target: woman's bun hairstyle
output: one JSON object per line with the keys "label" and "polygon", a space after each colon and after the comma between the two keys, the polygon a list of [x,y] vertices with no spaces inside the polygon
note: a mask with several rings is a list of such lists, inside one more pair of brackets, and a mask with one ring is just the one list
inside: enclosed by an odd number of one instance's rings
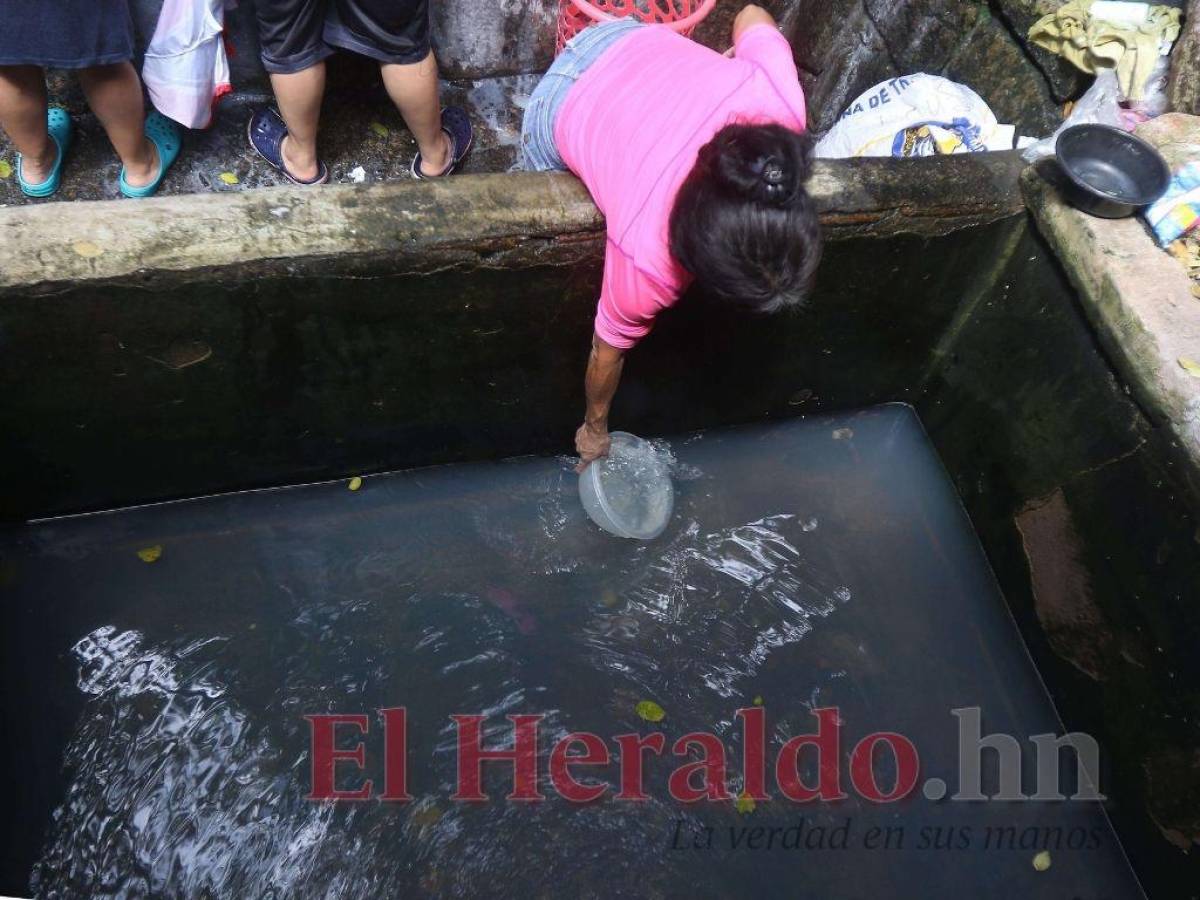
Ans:
{"label": "woman's bun hairstyle", "polygon": [[681,187],[671,215],[669,229],[672,254],[680,265],[695,277],[700,287],[716,297],[768,312],[799,304],[811,290],[822,247],[817,213],[804,186],[811,173],[813,141],[806,135],[778,125],[726,125],[698,153],[697,161]]}
{"label": "woman's bun hairstyle", "polygon": [[736,195],[767,205],[785,207],[794,202],[801,193],[811,173],[812,141],[804,136],[777,125],[757,126],[732,125],[722,129],[699,153],[697,165],[711,172],[715,178]]}

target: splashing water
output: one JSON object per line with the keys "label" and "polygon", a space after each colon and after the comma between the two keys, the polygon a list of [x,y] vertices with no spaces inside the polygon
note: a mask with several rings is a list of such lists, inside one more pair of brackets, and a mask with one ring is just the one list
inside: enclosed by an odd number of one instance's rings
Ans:
{"label": "splashing water", "polygon": [[[889,727],[920,737],[945,732],[952,707],[980,704],[995,732],[1032,735],[1056,730],[1055,718],[942,469],[909,411],[890,409],[702,437],[654,447],[655,465],[696,475],[680,480],[674,520],[659,541],[615,541],[586,520],[570,468],[553,459],[459,466],[371,478],[355,493],[333,485],[224,497],[47,523],[0,536],[6,570],[18,573],[5,596],[12,690],[37,684],[35,728],[18,734],[19,770],[31,776],[8,806],[10,833],[32,829],[40,840],[24,862],[10,852],[0,891],[45,896],[299,897],[426,896],[768,896],[784,890],[819,896],[886,895],[900,873],[916,894],[1006,897],[1029,869],[1025,855],[944,853],[934,868],[920,852],[741,852],[719,842],[703,852],[678,849],[676,837],[743,826],[790,829],[800,817],[827,825],[922,825],[930,814],[918,804],[878,805],[852,796],[835,808],[784,802],[676,804],[666,781],[682,757],[646,755],[646,802],[613,802],[622,777],[616,763],[576,772],[610,793],[595,804],[569,804],[549,788],[546,757],[553,740],[580,730],[603,736],[662,729],[669,742],[690,731],[711,731],[728,746],[731,786],[742,789],[737,708],[762,705],[772,748],[814,729],[813,709],[836,706],[849,738]],[[308,713],[367,713],[366,749],[366,770],[339,763],[338,786],[382,785],[379,708],[407,707],[410,803],[311,803]],[[455,803],[457,734],[450,713],[482,714],[488,747],[511,742],[510,713],[542,713],[539,773],[544,803],[507,803],[512,773],[503,765],[484,768],[489,804]],[[1110,853],[1060,855],[1043,878],[1049,892],[1132,895]],[[1023,819],[1067,814],[1042,804],[970,804],[957,818],[1019,827]],[[921,768],[944,775],[956,771],[956,741],[922,741]],[[153,567],[137,559],[138,547],[164,547]],[[664,717],[652,726],[636,713],[649,700]],[[853,442],[828,438],[853,423]]]}

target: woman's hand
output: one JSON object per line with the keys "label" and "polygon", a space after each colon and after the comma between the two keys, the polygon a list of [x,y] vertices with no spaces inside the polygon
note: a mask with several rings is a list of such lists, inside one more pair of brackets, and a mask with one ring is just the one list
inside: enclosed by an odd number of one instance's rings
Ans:
{"label": "woman's hand", "polygon": [[768,24],[777,28],[777,23],[771,14],[762,7],[754,5],[747,5],[739,12],[734,21],[732,34],[735,44],[741,33],[753,26],[760,24]]}
{"label": "woman's hand", "polygon": [[611,443],[608,430],[608,414],[619,383],[625,351],[608,344],[595,333],[593,340],[585,381],[586,406],[584,423],[576,432],[576,448],[581,460],[575,471],[582,473],[590,463],[609,453]]}
{"label": "woman's hand", "polygon": [[576,468],[576,473],[582,473],[590,463],[609,454],[611,446],[611,440],[606,426],[595,426],[586,422],[577,430],[575,438],[576,450],[580,457],[580,462]]}

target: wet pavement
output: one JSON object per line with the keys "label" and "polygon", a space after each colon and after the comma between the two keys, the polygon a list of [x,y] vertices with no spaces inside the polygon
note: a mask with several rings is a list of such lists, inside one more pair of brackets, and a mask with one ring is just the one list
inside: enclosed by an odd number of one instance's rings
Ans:
{"label": "wet pavement", "polygon": [[[322,113],[320,152],[331,171],[331,181],[338,183],[373,182],[411,178],[410,167],[417,145],[380,84],[358,89],[341,88],[328,92]],[[240,93],[223,99],[210,129],[186,132],[182,153],[160,188],[159,195],[238,191],[281,184],[287,181],[248,146],[245,128],[254,109],[272,101],[267,94]],[[476,130],[474,145],[461,172],[505,172],[515,164],[524,104],[539,76],[525,75],[443,84],[442,103],[466,106]],[[0,188],[0,205],[71,200],[118,199],[119,162],[95,116],[69,94],[62,102],[73,114],[77,132],[68,153],[61,189],[52,200],[31,200],[20,193],[15,174],[16,154],[5,135],[0,137]],[[52,90],[52,104],[58,99]]]}

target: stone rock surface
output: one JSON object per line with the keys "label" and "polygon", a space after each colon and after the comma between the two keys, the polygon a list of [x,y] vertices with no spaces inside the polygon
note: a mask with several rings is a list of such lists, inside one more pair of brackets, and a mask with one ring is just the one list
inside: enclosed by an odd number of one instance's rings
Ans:
{"label": "stone rock surface", "polygon": [[1030,28],[1045,15],[1052,13],[1065,4],[1066,0],[999,0],[996,4],[1003,18],[1011,28],[1013,35],[1036,65],[1044,74],[1056,99],[1060,101],[1076,98],[1084,93],[1092,78],[1061,57],[1033,44],[1028,37]]}
{"label": "stone rock surface", "polygon": [[1062,122],[1062,110],[1038,68],[1013,40],[1001,22],[994,17],[986,16],[979,22],[953,56],[947,62],[942,74],[951,79],[969,85],[986,100],[1000,122],[1017,126],[1018,135],[1040,138],[1051,134]]}
{"label": "stone rock surface", "polygon": [[1136,130],[1137,135],[1157,147],[1173,170],[1193,161],[1200,161],[1200,115],[1190,115],[1182,113],[1169,113],[1139,125]]}
{"label": "stone rock surface", "polygon": [[1200,379],[1189,374],[1180,363],[1181,359],[1200,360],[1200,305],[1192,294],[1189,277],[1173,258],[1158,248],[1141,218],[1109,220],[1092,217],[1067,205],[1053,183],[1060,178],[1051,159],[1025,173],[1021,185],[1042,234],[1048,240],[1078,291],[1081,305],[1114,365],[1149,418],[1171,432],[1193,499],[1200,498]]}
{"label": "stone rock surface", "polygon": [[558,3],[553,0],[439,0],[431,5],[434,40],[443,77],[450,79],[473,79],[541,72],[548,67],[554,56]]}
{"label": "stone rock surface", "polygon": [[1060,487],[1049,495],[1030,502],[1014,518],[1029,565],[1036,614],[1055,652],[1093,680],[1102,681],[1111,665],[1114,641],[1112,629],[1094,598],[1089,571],[1085,562],[1085,549],[1062,491]]}
{"label": "stone rock surface", "polygon": [[1166,839],[1186,853],[1200,847],[1200,751],[1193,747],[1163,746],[1155,749],[1144,762],[1148,793],[1147,811]]}
{"label": "stone rock surface", "polygon": [[805,6],[804,16],[795,20],[790,34],[798,63],[810,94],[810,125],[819,132],[829,129],[852,99],[881,80],[917,72],[941,75],[971,86],[991,106],[1002,122],[1015,124],[1023,135],[1042,136],[1062,121],[1058,105],[1042,75],[986,4],[937,0],[861,0],[850,5],[836,0],[814,0]]}
{"label": "stone rock surface", "polygon": [[1168,90],[1172,110],[1200,116],[1200,0],[1189,0],[1185,15],[1184,30],[1173,52],[1170,78]]}

